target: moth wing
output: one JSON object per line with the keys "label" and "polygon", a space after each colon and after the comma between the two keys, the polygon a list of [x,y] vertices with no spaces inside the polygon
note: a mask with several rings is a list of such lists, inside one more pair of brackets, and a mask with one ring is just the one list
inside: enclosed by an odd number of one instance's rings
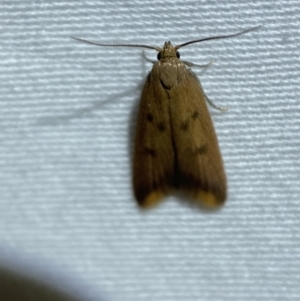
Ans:
{"label": "moth wing", "polygon": [[170,91],[170,111],[175,151],[175,186],[183,190],[197,202],[207,207],[216,207],[222,204],[225,200],[227,196],[227,190],[226,177],[217,138],[209,111],[206,102],[203,90],[199,81],[194,73],[184,67],[182,72],[186,72],[183,80]]}
{"label": "moth wing", "polygon": [[136,130],[133,164],[133,184],[135,196],[139,204],[143,207],[149,207],[153,206],[157,203],[172,189],[174,182],[174,150],[170,125],[169,100],[165,91],[160,82],[158,77],[154,75],[152,70],[147,77],[142,93],[138,116]]}

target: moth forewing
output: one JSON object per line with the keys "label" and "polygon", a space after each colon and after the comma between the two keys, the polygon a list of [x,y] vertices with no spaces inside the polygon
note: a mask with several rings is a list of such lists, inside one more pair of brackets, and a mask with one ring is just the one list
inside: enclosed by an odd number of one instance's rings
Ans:
{"label": "moth forewing", "polygon": [[171,92],[171,96],[174,100],[171,104],[171,120],[173,125],[174,141],[177,156],[175,185],[184,191],[196,201],[207,207],[217,207],[225,202],[227,194],[227,188],[226,177],[220,150],[211,117],[209,113],[202,88],[199,81],[189,69],[177,69],[185,73],[184,80],[177,85]]}
{"label": "moth forewing", "polygon": [[175,170],[174,169],[174,153],[172,141],[172,137],[169,110],[169,100],[163,86],[158,83],[159,79],[155,71],[158,63],[155,63],[152,71],[147,77],[143,90],[138,115],[135,139],[135,143],[133,165],[133,183],[135,195],[138,202],[142,207],[150,207],[155,205],[162,198],[169,193],[171,187],[173,187]]}

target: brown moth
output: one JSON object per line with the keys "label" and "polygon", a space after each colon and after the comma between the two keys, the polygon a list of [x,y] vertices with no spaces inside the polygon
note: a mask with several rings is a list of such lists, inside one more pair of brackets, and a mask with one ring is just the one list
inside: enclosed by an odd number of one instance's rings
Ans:
{"label": "brown moth", "polygon": [[140,206],[145,207],[151,207],[159,203],[161,199],[179,190],[199,204],[209,208],[214,208],[223,204],[227,197],[227,182],[217,138],[211,117],[209,113],[206,101],[218,109],[225,110],[214,106],[205,94],[197,77],[188,67],[195,66],[194,64],[180,60],[178,49],[187,45],[207,40],[226,38],[237,36],[259,28],[255,27],[232,35],[212,37],[191,41],[174,47],[170,42],[166,42],[162,48],[145,45],[117,44],[100,44],[76,38],[76,40],[100,46],[115,46],[148,48],[158,51],[158,61],[154,63],[151,71],[146,79],[141,98],[136,129],[133,165],[133,185],[135,196]]}

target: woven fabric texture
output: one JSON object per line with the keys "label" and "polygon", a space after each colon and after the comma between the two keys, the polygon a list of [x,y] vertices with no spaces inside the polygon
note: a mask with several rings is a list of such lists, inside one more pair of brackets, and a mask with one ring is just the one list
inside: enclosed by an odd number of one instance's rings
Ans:
{"label": "woven fabric texture", "polygon": [[[299,1],[192,1],[149,0],[129,1],[15,1],[1,0],[0,7],[0,233],[1,248],[7,248],[33,258],[47,265],[54,266],[107,294],[114,301],[165,301],[300,300],[300,130],[300,87],[299,83],[300,11]],[[131,156],[136,112],[144,79],[152,66],[142,58],[141,49],[127,48],[102,48],[77,42],[69,36],[105,43],[142,43],[161,47],[167,39],[176,44],[203,37],[234,33],[261,24],[260,29],[235,38],[190,45],[181,49],[181,58],[200,65],[215,60],[205,72],[194,68],[206,93],[215,104],[228,107],[228,113],[211,110],[228,178],[229,194],[227,202],[221,210],[209,213],[191,207],[173,196],[154,209],[143,213],[136,205],[131,188]],[[156,59],[156,51],[146,50],[147,58]]]}

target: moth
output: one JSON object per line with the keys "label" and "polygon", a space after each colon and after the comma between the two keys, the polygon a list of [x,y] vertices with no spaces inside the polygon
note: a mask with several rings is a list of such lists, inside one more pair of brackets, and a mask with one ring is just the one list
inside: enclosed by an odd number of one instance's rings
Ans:
{"label": "moth", "polygon": [[210,37],[191,41],[175,46],[169,41],[164,43],[163,48],[146,45],[136,44],[100,44],[81,39],[73,38],[79,41],[99,46],[137,47],[153,49],[158,52],[157,59],[146,79],[142,93],[137,120],[133,161],[133,187],[135,196],[139,205],[145,208],[154,206],[167,196],[179,190],[196,203],[209,208],[215,208],[221,206],[227,198],[227,181],[222,158],[212,120],[208,109],[207,102],[218,109],[225,110],[214,105],[205,94],[199,80],[189,67],[195,66],[194,64],[181,60],[178,49],[191,44],[210,40],[234,37],[248,32],[258,28],[259,26],[230,35]]}

